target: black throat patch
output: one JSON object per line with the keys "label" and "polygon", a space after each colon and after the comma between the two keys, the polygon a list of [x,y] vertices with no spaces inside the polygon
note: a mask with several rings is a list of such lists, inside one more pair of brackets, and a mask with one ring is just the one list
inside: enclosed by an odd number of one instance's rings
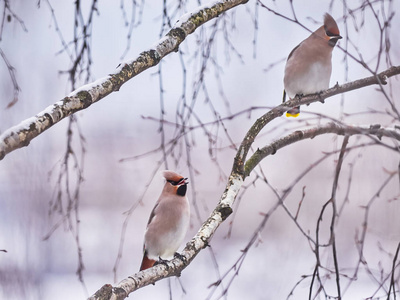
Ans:
{"label": "black throat patch", "polygon": [[179,186],[177,190],[177,195],[181,196],[185,196],[186,194],[187,189],[187,185],[185,184],[180,186]]}
{"label": "black throat patch", "polygon": [[331,38],[328,42],[328,44],[332,47],[334,47],[336,44],[338,40],[338,38]]}

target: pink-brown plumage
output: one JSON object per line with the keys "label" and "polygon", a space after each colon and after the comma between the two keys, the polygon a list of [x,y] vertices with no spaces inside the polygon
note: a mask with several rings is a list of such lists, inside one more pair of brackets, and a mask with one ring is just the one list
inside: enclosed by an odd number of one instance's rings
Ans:
{"label": "pink-brown plumage", "polygon": [[[289,55],[285,68],[284,84],[285,94],[288,94],[289,99],[293,99],[297,95],[303,95],[317,93],[322,91],[328,88],[332,69],[332,63],[331,61],[333,48],[338,40],[342,38],[339,33],[338,27],[335,21],[329,14],[325,14],[324,19],[324,24],[315,31],[306,39],[293,49]],[[287,111],[287,116],[298,116],[300,110],[299,106]]]}
{"label": "pink-brown plumage", "polygon": [[147,227],[144,240],[144,254],[140,270],[143,270],[153,266],[158,259],[171,259],[182,243],[189,226],[190,212],[190,208],[188,200],[186,196],[187,179],[175,172],[171,171],[165,171],[162,173],[166,181],[163,190],[151,213]]}

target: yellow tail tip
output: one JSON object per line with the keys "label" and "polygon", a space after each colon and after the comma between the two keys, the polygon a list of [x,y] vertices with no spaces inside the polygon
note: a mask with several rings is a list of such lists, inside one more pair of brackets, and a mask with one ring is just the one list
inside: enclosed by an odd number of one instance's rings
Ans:
{"label": "yellow tail tip", "polygon": [[288,112],[286,113],[286,117],[294,117],[294,118],[299,116],[300,113],[293,114]]}

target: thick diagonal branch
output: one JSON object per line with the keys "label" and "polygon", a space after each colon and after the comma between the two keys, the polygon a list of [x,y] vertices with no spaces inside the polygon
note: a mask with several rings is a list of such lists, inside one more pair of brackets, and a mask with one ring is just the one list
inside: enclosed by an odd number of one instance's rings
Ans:
{"label": "thick diagonal branch", "polygon": [[208,246],[209,241],[219,226],[232,212],[231,208],[238,193],[242,185],[243,181],[242,177],[237,175],[231,175],[226,188],[217,206],[206,221],[202,225],[198,232],[186,246],[181,254],[184,259],[176,258],[164,264],[160,264],[132,275],[122,281],[114,287],[108,284],[105,285],[89,298],[89,300],[110,300],[125,299],[132,292],[140,288],[155,282],[161,279],[173,276],[178,276],[184,268],[186,268],[201,250]]}
{"label": "thick diagonal branch", "polygon": [[4,158],[8,153],[22,147],[29,145],[30,141],[49,128],[63,119],[79,111],[87,108],[94,103],[102,99],[111,93],[119,90],[121,86],[134,77],[149,68],[158,64],[162,58],[171,53],[177,51],[180,45],[188,35],[192,33],[203,24],[236,6],[247,2],[248,0],[222,0],[218,2],[213,1],[208,5],[201,6],[194,11],[183,15],[175,25],[155,46],[148,50],[143,52],[134,60],[121,64],[114,73],[89,84],[82,86],[63,99],[48,107],[36,115],[5,131],[0,137],[0,160]]}
{"label": "thick diagonal branch", "polygon": [[[182,253],[184,260],[176,258],[167,263],[168,267],[163,264],[158,265],[154,267],[132,275],[122,281],[114,287],[112,285],[106,284],[91,297],[90,300],[111,299],[123,299],[128,296],[131,292],[164,278],[178,275],[186,268],[199,252],[207,246],[211,238],[222,223],[231,213],[234,202],[244,180],[242,175],[232,171],[225,190],[217,206],[190,242],[188,242]],[[298,141],[329,133],[351,136],[356,134],[369,135],[379,138],[383,136],[393,138],[400,141],[400,131],[396,129],[386,128],[381,128],[378,126],[352,126],[334,123],[330,123],[325,125],[301,131],[297,131],[263,148],[256,151],[246,164],[246,175],[266,156],[274,153],[279,149]]]}

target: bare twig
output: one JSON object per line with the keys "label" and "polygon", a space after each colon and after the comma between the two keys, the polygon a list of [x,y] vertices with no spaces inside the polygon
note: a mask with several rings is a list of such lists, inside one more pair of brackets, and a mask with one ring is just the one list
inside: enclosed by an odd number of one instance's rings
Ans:
{"label": "bare twig", "polygon": [[331,199],[332,209],[332,215],[330,227],[330,241],[332,245],[332,250],[335,269],[336,282],[338,297],[339,300],[342,298],[341,290],[340,285],[340,272],[338,264],[338,257],[337,252],[335,228],[337,215],[338,215],[337,202],[336,195],[338,186],[339,176],[342,166],[346,149],[349,139],[349,135],[345,135],[343,140],[338,162],[336,168],[336,169],[332,191]]}
{"label": "bare twig", "polygon": [[3,159],[5,155],[14,150],[28,145],[30,141],[43,132],[66,117],[88,107],[113,92],[118,91],[121,86],[138,74],[149,68],[158,64],[162,58],[171,53],[178,50],[179,46],[185,39],[190,34],[203,24],[215,18],[224,12],[236,6],[247,2],[247,0],[233,0],[219,3],[214,3],[209,7],[201,7],[198,10],[183,16],[174,26],[158,43],[155,47],[147,51],[142,52],[135,60],[121,64],[115,73],[80,88],[76,90],[60,101],[50,106],[40,113],[16,126],[5,131],[0,137],[0,159]]}
{"label": "bare twig", "polygon": [[399,263],[396,264],[399,255],[400,249],[400,242],[397,247],[395,255],[393,259],[393,261],[391,273],[391,277],[389,289],[387,297],[387,300],[390,300],[390,296],[393,288],[393,292],[394,300],[396,299],[395,280],[395,270],[398,265],[399,267]]}
{"label": "bare twig", "polygon": [[16,72],[15,68],[11,65],[2,49],[0,47],[0,54],[2,57],[8,69],[13,86],[14,90],[14,93],[13,100],[8,103],[6,107],[7,108],[9,108],[13,106],[18,100],[18,95],[21,90],[18,84],[16,77]]}
{"label": "bare twig", "polygon": [[23,31],[27,32],[28,31],[22,19],[11,9],[10,2],[9,0],[3,0],[4,2],[3,11],[1,19],[0,32],[0,41],[2,40],[2,36],[4,28],[5,22],[7,19],[7,22],[11,22],[13,18],[14,19],[17,21],[23,30]]}

